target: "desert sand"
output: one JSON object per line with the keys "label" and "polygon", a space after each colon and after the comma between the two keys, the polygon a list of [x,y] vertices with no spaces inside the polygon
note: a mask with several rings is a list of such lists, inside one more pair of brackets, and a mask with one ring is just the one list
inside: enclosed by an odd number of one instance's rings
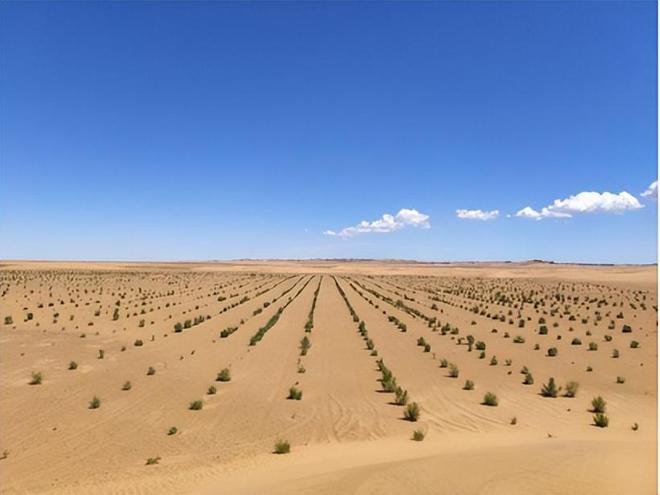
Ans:
{"label": "desert sand", "polygon": [[[350,261],[262,261],[191,263],[4,262],[0,265],[0,494],[78,494],[101,493],[124,494],[345,494],[656,494],[657,436],[657,266],[591,266],[538,263],[496,263],[450,264]],[[596,419],[591,400],[600,396],[605,400],[604,415]],[[556,398],[540,394],[552,376],[556,385]],[[279,439],[290,444],[289,454],[273,453]],[[484,405],[486,393],[495,394],[497,405]],[[416,430],[423,440],[413,441]]]}

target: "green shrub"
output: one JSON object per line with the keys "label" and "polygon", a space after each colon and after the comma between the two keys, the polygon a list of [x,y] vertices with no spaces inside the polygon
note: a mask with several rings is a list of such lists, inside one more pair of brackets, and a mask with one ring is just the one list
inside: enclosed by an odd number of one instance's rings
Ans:
{"label": "green shrub", "polygon": [[453,363],[449,365],[449,377],[453,378],[457,378],[459,375],[459,369],[457,365]]}
{"label": "green shrub", "polygon": [[604,428],[608,426],[609,424],[609,420],[607,415],[603,413],[596,413],[593,417],[594,424],[599,427]]}
{"label": "green shrub", "polygon": [[541,394],[543,397],[547,397],[556,398],[558,394],[559,390],[556,385],[553,377],[550,377],[548,384],[542,384]]}
{"label": "green shrub", "polygon": [[595,413],[604,413],[606,410],[606,401],[600,396],[593,398],[591,403],[592,407],[591,411]]}
{"label": "green shrub", "polygon": [[174,330],[177,334],[178,333],[182,332],[183,328],[182,324],[179,322],[177,322],[174,326]]}
{"label": "green shrub", "polygon": [[96,396],[94,396],[92,400],[89,403],[89,409],[95,409],[99,408],[101,404],[101,400]]}
{"label": "green shrub", "polygon": [[170,427],[167,434],[170,436],[175,435],[178,431],[177,427],[173,426],[171,427]]}
{"label": "green shrub", "polygon": [[619,353],[618,349],[613,349],[612,354],[612,358],[619,358]]}
{"label": "green shrub", "polygon": [[578,390],[579,386],[578,382],[573,381],[569,381],[566,385],[564,396],[569,398],[573,398],[576,397]]}
{"label": "green shrub", "polygon": [[463,390],[473,390],[474,388],[474,382],[471,380],[466,380],[464,385]]}
{"label": "green shrub", "polygon": [[274,449],[274,453],[277,454],[286,454],[290,453],[290,445],[288,441],[284,440],[278,440],[275,444]]}
{"label": "green shrub", "polygon": [[447,368],[449,364],[448,360],[444,358],[440,360],[440,368]]}
{"label": "green shrub", "polygon": [[35,372],[33,371],[31,375],[31,381],[28,383],[31,385],[38,385],[42,384],[43,376],[42,372]]}
{"label": "green shrub", "polygon": [[292,386],[289,391],[289,394],[287,398],[291,400],[301,400],[303,394],[302,390],[295,386]]}
{"label": "green shrub", "polygon": [[523,336],[517,335],[513,340],[514,343],[519,344],[525,343],[525,340]]}
{"label": "green shrub", "polygon": [[477,341],[475,344],[475,349],[481,351],[485,351],[486,347],[486,344],[482,341]]}
{"label": "green shrub", "polygon": [[201,410],[203,407],[203,401],[201,400],[194,400],[196,401],[192,401],[189,405],[189,409],[192,410],[196,410],[194,411]]}
{"label": "green shrub", "polygon": [[131,390],[132,386],[131,382],[129,381],[127,381],[123,384],[122,389],[123,391],[127,391]]}
{"label": "green shrub", "polygon": [[624,384],[625,382],[625,377],[621,376],[617,376],[616,383],[619,384]]}
{"label": "green shrub", "polygon": [[6,316],[4,319],[4,321],[5,325],[9,325],[13,324],[13,320],[12,316]]}
{"label": "green shrub", "polygon": [[78,364],[74,361],[70,361],[68,369],[71,370],[76,370],[78,366]]}
{"label": "green shrub", "polygon": [[496,356],[492,356],[490,363],[491,366],[494,366],[498,364],[498,360],[497,360]]}
{"label": "green shrub", "polygon": [[300,344],[300,355],[302,356],[306,355],[308,351],[311,346],[311,342],[307,336],[305,336],[301,339]]}
{"label": "green shrub", "polygon": [[146,465],[153,465],[158,464],[161,459],[160,455],[156,457],[148,458],[146,462]]}
{"label": "green shrub", "polygon": [[497,396],[493,393],[491,392],[487,392],[484,396],[482,404],[487,406],[491,406],[494,407],[498,405],[498,400]]}
{"label": "green shrub", "polygon": [[414,441],[423,441],[425,438],[425,433],[423,430],[419,429],[418,429],[413,432],[412,439]]}
{"label": "green shrub", "polygon": [[534,380],[533,375],[529,372],[525,374],[525,377],[523,381],[523,384],[527,385],[531,385],[534,384]]}
{"label": "green shrub", "polygon": [[571,342],[571,345],[580,345],[582,344],[581,339],[577,338],[573,338]]}
{"label": "green shrub", "polygon": [[634,340],[630,342],[630,348],[635,349],[640,347],[640,345],[638,341]]}
{"label": "green shrub", "polygon": [[134,346],[138,347],[143,346],[143,341],[140,339],[136,339],[134,343]]}
{"label": "green shrub", "polygon": [[215,395],[217,392],[217,388],[213,385],[212,385],[208,387],[207,392],[208,395]]}
{"label": "green shrub", "polygon": [[415,402],[407,404],[407,405],[404,411],[404,418],[409,421],[413,422],[417,421],[420,415],[420,406]]}
{"label": "green shrub", "polygon": [[231,372],[229,368],[224,368],[217,374],[216,381],[223,382],[229,382],[231,379]]}
{"label": "green shrub", "polygon": [[547,356],[550,357],[555,357],[558,353],[558,352],[557,348],[553,347],[552,347],[547,350]]}
{"label": "green shrub", "polygon": [[104,359],[104,351],[103,349],[99,349],[98,352],[98,359]]}
{"label": "green shrub", "polygon": [[632,328],[628,325],[623,325],[622,329],[622,333],[630,333],[632,332]]}
{"label": "green shrub", "polygon": [[154,368],[151,366],[149,366],[147,373],[148,376],[151,376],[155,374],[156,372],[155,368]]}
{"label": "green shrub", "polygon": [[395,403],[396,405],[400,405],[402,406],[407,404],[408,400],[408,392],[400,387],[397,387],[397,388],[395,392]]}

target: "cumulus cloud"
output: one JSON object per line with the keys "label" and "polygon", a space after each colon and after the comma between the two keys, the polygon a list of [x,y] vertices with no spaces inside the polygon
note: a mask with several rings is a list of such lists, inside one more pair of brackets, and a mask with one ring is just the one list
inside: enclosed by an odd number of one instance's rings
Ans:
{"label": "cumulus cloud", "polygon": [[363,221],[355,226],[347,227],[339,231],[327,230],[323,233],[328,236],[351,237],[358,234],[367,233],[390,233],[401,229],[408,226],[425,229],[430,229],[429,216],[414,209],[401,209],[395,216],[388,214],[384,214],[380,219],[372,221]]}
{"label": "cumulus cloud", "polygon": [[473,210],[461,209],[457,209],[456,212],[457,217],[461,219],[478,220],[486,221],[496,219],[499,215],[499,210],[483,211],[480,209]]}
{"label": "cumulus cloud", "polygon": [[594,213],[598,212],[611,213],[621,213],[625,211],[643,208],[638,199],[624,191],[617,194],[606,192],[601,193],[595,192],[581,192],[566,199],[557,199],[550,205],[538,211],[528,206],[520,210],[516,214],[517,217],[528,218],[539,220],[543,218],[569,218],[578,213]]}
{"label": "cumulus cloud", "polygon": [[642,191],[641,196],[646,198],[653,199],[657,199],[657,189],[658,181],[654,181],[654,182],[650,184],[648,188],[643,192]]}

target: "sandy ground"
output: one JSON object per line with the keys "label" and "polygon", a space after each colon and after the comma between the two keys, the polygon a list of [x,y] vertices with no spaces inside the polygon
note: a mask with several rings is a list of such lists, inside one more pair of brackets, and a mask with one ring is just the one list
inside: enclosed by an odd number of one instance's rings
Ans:
{"label": "sandy ground", "polygon": [[[344,261],[200,263],[62,263],[5,261],[0,267],[0,493],[313,494],[477,494],[656,494],[657,439],[657,267],[535,264],[444,264]],[[379,358],[422,411],[416,423],[404,419],[404,410],[380,384]],[[608,428],[595,427],[590,402],[598,395],[607,401]],[[543,397],[539,391],[551,376],[562,389],[556,398]],[[292,453],[276,456],[272,451],[278,438],[289,441]],[[569,380],[580,383],[576,398],[563,396]],[[250,339],[279,314],[277,320],[253,346]],[[498,395],[496,408],[481,404],[487,391]],[[468,349],[467,335],[484,344],[486,350]],[[302,400],[287,400],[292,385],[303,391]],[[231,381],[215,381],[223,367],[231,370]],[[522,367],[526,365],[535,383],[523,385]],[[301,338],[312,342],[306,355],[300,355]],[[361,335],[350,308],[364,324],[366,335]],[[425,433],[423,442],[410,440],[415,429]],[[41,372],[41,383],[30,385],[33,372]],[[202,410],[188,409],[194,400],[202,400]],[[95,396],[101,400],[98,409],[88,407]],[[236,327],[228,337],[220,338],[221,330]],[[474,382],[474,390],[463,390],[466,379]],[[460,376],[449,377],[452,362]],[[304,330],[312,314],[313,329]]]}

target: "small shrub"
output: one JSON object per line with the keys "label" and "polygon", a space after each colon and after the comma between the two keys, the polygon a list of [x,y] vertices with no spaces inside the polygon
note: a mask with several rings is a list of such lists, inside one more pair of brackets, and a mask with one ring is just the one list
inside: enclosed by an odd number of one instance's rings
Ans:
{"label": "small shrub", "polygon": [[608,426],[609,422],[608,416],[606,414],[602,413],[596,413],[593,417],[594,425],[600,427],[600,428],[604,428]]}
{"label": "small shrub", "polygon": [[612,354],[612,358],[619,358],[619,353],[618,349],[613,349]]}
{"label": "small shrub", "polygon": [[6,316],[4,319],[4,321],[5,325],[9,325],[13,324],[13,320],[12,316]]}
{"label": "small shrub", "polygon": [[523,384],[527,385],[531,385],[534,384],[534,380],[533,375],[529,372],[525,374],[525,377],[523,381]]}
{"label": "small shrub", "polygon": [[597,351],[598,349],[598,344],[592,341],[588,345],[588,350],[591,351]]}
{"label": "small shrub", "polygon": [[526,343],[524,337],[518,335],[513,339],[513,343],[520,344]]}
{"label": "small shrub", "polygon": [[178,431],[177,427],[173,426],[171,427],[170,427],[167,434],[170,436],[175,435]]}
{"label": "small shrub", "polygon": [[631,427],[633,431],[638,431],[639,427],[638,423],[636,422],[634,423],[633,423],[632,427]]}
{"label": "small shrub", "polygon": [[449,367],[449,377],[453,378],[457,378],[459,375],[459,369],[457,365],[452,363]]}
{"label": "small shrub", "polygon": [[208,387],[207,394],[210,395],[215,395],[217,392],[217,388],[214,386],[212,385]]}
{"label": "small shrub", "polygon": [[496,356],[492,356],[490,363],[491,366],[494,366],[498,364],[498,360],[497,360]]}
{"label": "small shrub", "polygon": [[32,372],[31,379],[32,380],[28,383],[31,385],[38,385],[42,384],[43,376],[42,372]]}
{"label": "small shrub", "polygon": [[101,404],[101,400],[96,396],[94,396],[92,400],[89,403],[89,409],[95,409],[99,408]]}
{"label": "small shrub", "polygon": [[153,465],[158,464],[161,459],[160,455],[156,457],[148,458],[146,462],[146,465]]}
{"label": "small shrub", "polygon": [[516,425],[517,423],[517,417],[514,416],[510,421],[511,426],[512,425]]}
{"label": "small shrub", "polygon": [[581,339],[577,338],[573,338],[571,342],[571,345],[582,345],[582,343]]}
{"label": "small shrub", "polygon": [[289,394],[287,398],[290,400],[301,400],[303,394],[302,390],[295,386],[292,386],[289,391]]}
{"label": "small shrub", "polygon": [[624,384],[625,382],[625,377],[621,376],[617,376],[616,383],[619,384]]}
{"label": "small shrub", "polygon": [[553,347],[552,347],[547,350],[547,356],[550,357],[555,357],[558,353],[558,352],[557,348]]}
{"label": "small shrub", "polygon": [[194,411],[201,410],[203,407],[203,401],[201,400],[194,400],[196,401],[192,401],[189,405],[189,410],[196,410]]}
{"label": "small shrub", "polygon": [[134,343],[134,346],[138,347],[143,346],[143,341],[140,339],[136,339]]}
{"label": "small shrub", "polygon": [[635,349],[639,348],[640,346],[639,342],[635,340],[634,340],[630,342],[630,348]]}
{"label": "small shrub", "polygon": [[151,366],[149,366],[147,373],[148,376],[151,376],[155,374],[156,372],[155,368],[154,368]]}
{"label": "small shrub", "polygon": [[98,359],[104,359],[104,351],[103,349],[99,349],[98,352]]}
{"label": "small shrub", "polygon": [[630,333],[632,332],[632,328],[628,325],[623,325],[622,329],[622,333]]}
{"label": "small shrub", "polygon": [[397,387],[397,388],[395,392],[395,403],[396,405],[400,405],[402,406],[407,404],[408,400],[408,392],[400,387]]}
{"label": "small shrub", "polygon": [[474,388],[474,382],[471,380],[466,380],[464,385],[463,390],[473,390]]}
{"label": "small shrub", "polygon": [[229,382],[231,379],[231,372],[229,368],[223,368],[217,375],[216,381],[225,382]]}
{"label": "small shrub", "polygon": [[592,407],[591,412],[598,413],[604,413],[606,410],[606,401],[600,396],[593,398],[591,403]]}
{"label": "small shrub", "polygon": [[404,418],[409,421],[413,422],[417,421],[420,415],[420,406],[415,402],[407,404],[407,405],[404,411]]}
{"label": "small shrub", "polygon": [[559,390],[556,385],[553,376],[549,380],[548,384],[542,384],[541,394],[543,397],[547,397],[556,398],[558,394]]}
{"label": "small shrub", "polygon": [[413,432],[412,439],[414,441],[423,441],[425,438],[425,433],[423,430],[419,429],[418,429]]}
{"label": "small shrub", "polygon": [[488,406],[494,407],[498,405],[498,400],[497,396],[493,393],[491,392],[487,392],[484,396],[482,404]]}
{"label": "small shrub", "polygon": [[275,444],[274,449],[274,453],[277,454],[286,454],[290,453],[290,445],[288,441],[284,440],[278,440]]}
{"label": "small shrub", "polygon": [[122,389],[123,391],[127,391],[131,390],[132,386],[131,382],[129,381],[127,381],[123,384]]}
{"label": "small shrub", "polygon": [[569,381],[566,385],[564,396],[568,398],[572,398],[576,397],[578,390],[579,386],[578,382],[573,381]]}
{"label": "small shrub", "polygon": [[78,364],[74,361],[70,361],[68,369],[71,370],[76,370],[78,366]]}

